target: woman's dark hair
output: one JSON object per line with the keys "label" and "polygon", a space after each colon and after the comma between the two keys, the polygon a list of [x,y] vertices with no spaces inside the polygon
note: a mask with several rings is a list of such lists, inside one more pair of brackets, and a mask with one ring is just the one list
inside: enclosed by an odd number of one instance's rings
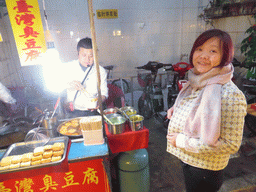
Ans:
{"label": "woman's dark hair", "polygon": [[219,65],[219,67],[223,67],[223,66],[227,65],[232,62],[234,54],[234,49],[232,40],[230,36],[227,32],[217,29],[211,29],[202,33],[195,41],[191,51],[189,60],[192,65],[194,66],[193,63],[193,55],[197,47],[201,46],[202,45],[208,40],[213,37],[217,37],[221,40],[222,44],[222,50],[223,54],[222,59]]}
{"label": "woman's dark hair", "polygon": [[77,47],[77,51],[79,52],[81,47],[87,49],[92,49],[92,42],[91,38],[90,38],[87,37],[82,39],[78,42]]}

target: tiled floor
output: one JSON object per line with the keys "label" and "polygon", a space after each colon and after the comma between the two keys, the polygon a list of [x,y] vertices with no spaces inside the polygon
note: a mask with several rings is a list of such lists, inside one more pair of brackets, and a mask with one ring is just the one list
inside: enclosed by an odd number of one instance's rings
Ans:
{"label": "tiled floor", "polygon": [[[175,157],[166,152],[166,132],[161,126],[158,122],[153,119],[145,120],[145,125],[149,130],[149,145],[148,150],[150,162],[150,192],[185,192],[185,188],[183,175],[179,160]],[[244,155],[245,150],[251,150],[245,146],[247,145],[243,145],[237,154],[234,155],[234,158],[230,159],[229,165],[226,168],[224,174],[224,182],[219,192],[239,192],[237,191],[243,192],[248,191],[246,192],[256,191],[256,156],[255,154],[248,157]]]}

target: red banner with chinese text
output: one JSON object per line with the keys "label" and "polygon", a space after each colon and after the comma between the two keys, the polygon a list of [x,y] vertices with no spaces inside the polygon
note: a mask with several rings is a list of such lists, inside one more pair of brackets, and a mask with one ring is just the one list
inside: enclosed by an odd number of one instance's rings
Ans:
{"label": "red banner with chinese text", "polygon": [[[45,174],[29,177],[18,179],[13,179],[2,182],[0,182],[0,191],[11,192],[21,192],[25,191],[34,192],[40,191],[44,192],[51,191],[60,191],[62,192],[79,191],[96,192],[94,191],[105,192],[110,192],[111,190],[109,185],[109,181],[103,164],[103,159],[97,159],[91,160],[78,162],[74,163],[69,163],[69,170],[66,172],[60,172]],[[36,171],[40,172],[40,168],[39,170],[30,170],[31,172]]]}
{"label": "red banner with chinese text", "polygon": [[46,52],[46,46],[43,28],[38,1],[36,0],[7,0],[6,3],[11,24],[19,56],[20,60],[21,66],[34,65],[42,64],[40,62],[42,54]]}

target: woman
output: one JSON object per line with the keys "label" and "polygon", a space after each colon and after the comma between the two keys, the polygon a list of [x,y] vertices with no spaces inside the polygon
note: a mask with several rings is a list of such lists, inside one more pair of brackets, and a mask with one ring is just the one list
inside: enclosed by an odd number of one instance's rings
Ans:
{"label": "woman", "polygon": [[230,155],[236,153],[240,146],[242,140],[244,121],[247,106],[245,98],[243,94],[231,80],[233,74],[234,68],[231,62],[233,58],[234,50],[232,41],[230,37],[226,32],[217,29],[213,29],[204,32],[197,38],[192,48],[190,56],[190,63],[194,66],[188,73],[188,82],[180,92],[173,107],[167,111],[167,115],[170,120],[167,137],[167,151],[179,158],[182,162],[187,192],[194,191],[198,192],[201,191],[218,191],[222,185],[223,179],[223,169],[227,166]]}

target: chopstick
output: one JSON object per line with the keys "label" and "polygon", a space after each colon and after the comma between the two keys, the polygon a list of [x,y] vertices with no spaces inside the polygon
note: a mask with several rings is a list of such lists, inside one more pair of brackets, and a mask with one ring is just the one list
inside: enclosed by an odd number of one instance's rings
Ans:
{"label": "chopstick", "polygon": [[54,107],[54,111],[51,117],[52,119],[54,115],[55,114],[60,102],[60,97],[58,97],[57,101]]}
{"label": "chopstick", "polygon": [[94,116],[90,116],[86,117],[83,117],[80,121],[81,130],[86,131],[98,130],[102,128],[101,116],[96,117]]}

